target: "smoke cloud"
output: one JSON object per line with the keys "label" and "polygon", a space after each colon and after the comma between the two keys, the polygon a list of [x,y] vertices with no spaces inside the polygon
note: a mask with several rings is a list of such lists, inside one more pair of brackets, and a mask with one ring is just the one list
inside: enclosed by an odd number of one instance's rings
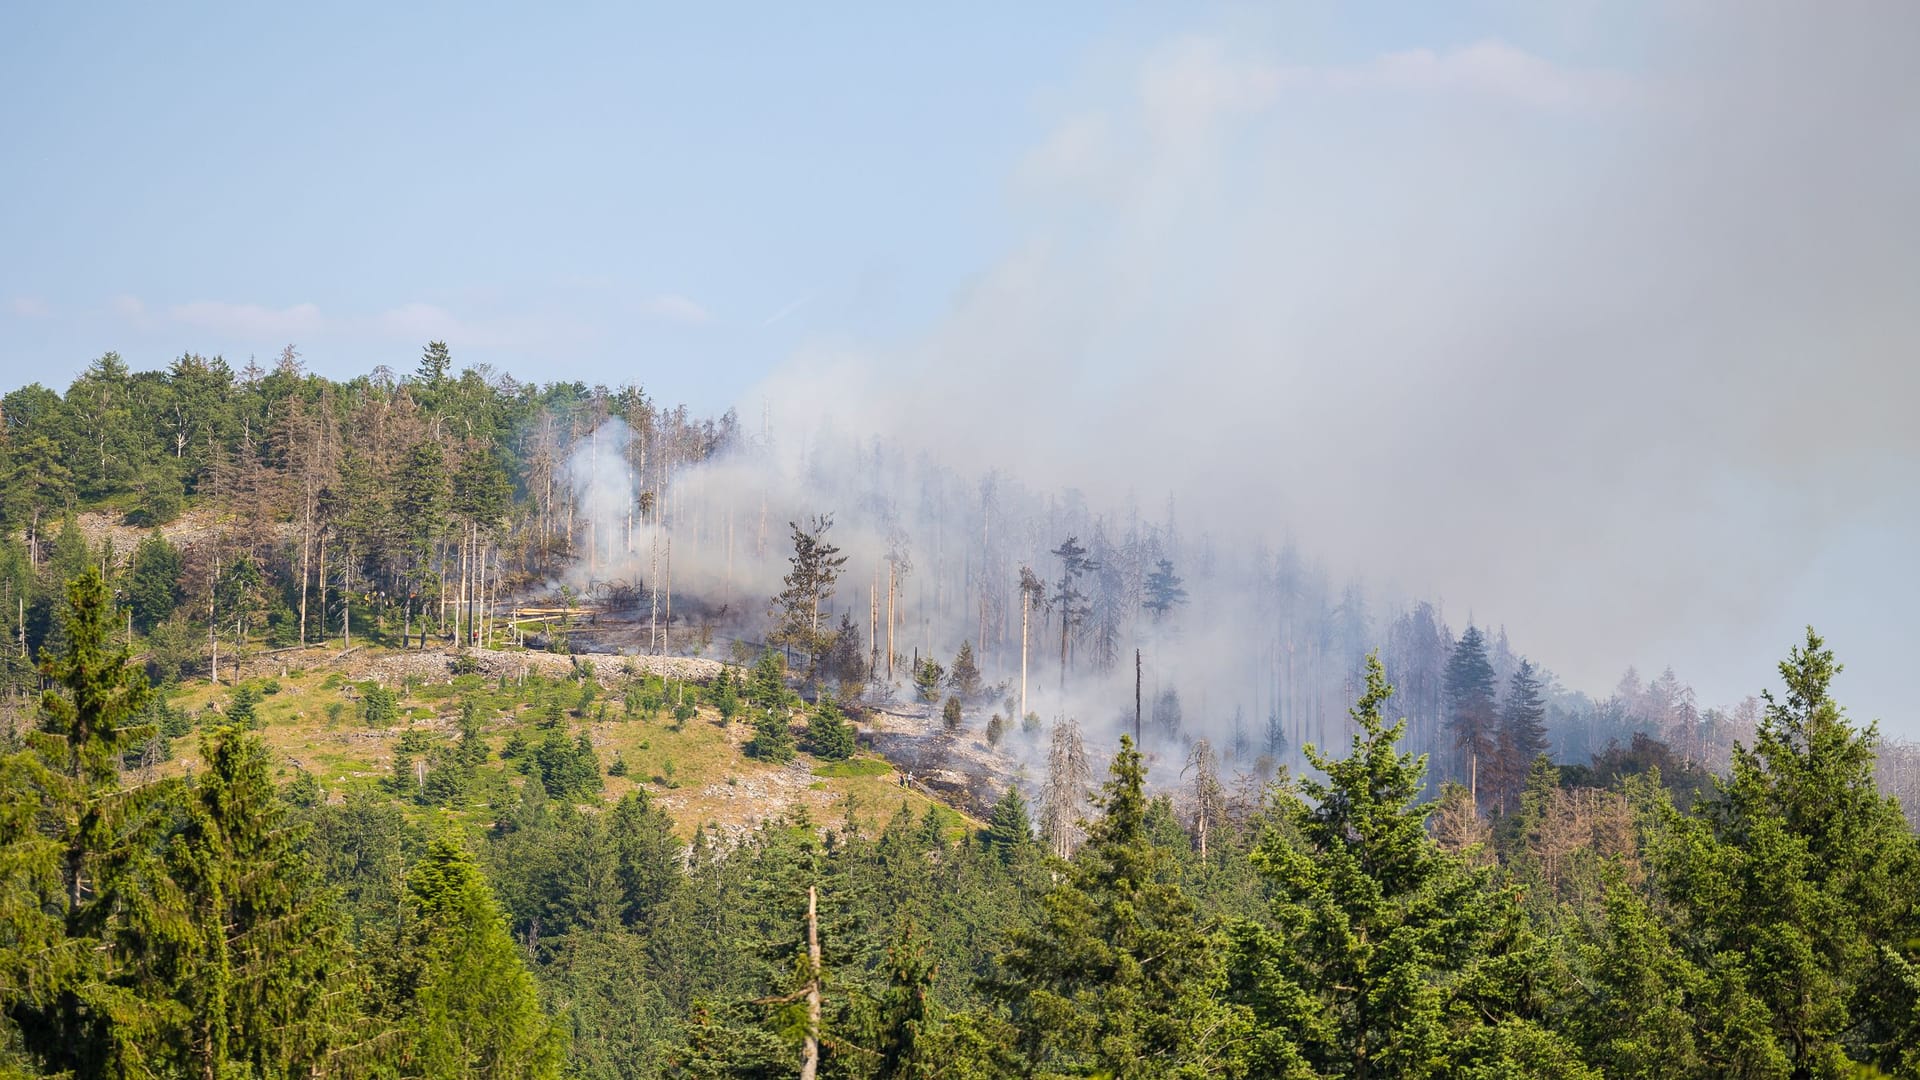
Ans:
{"label": "smoke cloud", "polygon": [[[1854,664],[1843,693],[1869,716],[1893,704],[1900,672],[1860,660],[1883,591],[1920,596],[1911,579],[1829,572],[1816,596],[1800,585],[1820,558],[1872,528],[1920,538],[1920,428],[1908,415],[1920,394],[1920,210],[1920,130],[1907,115],[1920,87],[1907,47],[1920,36],[1920,7],[1890,3],[1832,8],[1784,3],[1624,7],[1594,18],[1602,48],[1563,38],[1568,55],[1613,52],[1631,63],[1563,62],[1508,42],[1389,53],[1340,66],[1304,65],[1288,54],[1289,28],[1165,42],[1123,72],[1063,90],[1058,129],[1012,173],[1007,199],[1021,239],[961,292],[937,327],[899,348],[819,348],[777,370],[747,404],[770,409],[783,439],[823,430],[877,431],[975,476],[997,469],[1042,491],[1077,489],[1101,508],[1177,496],[1188,535],[1210,534],[1227,555],[1293,537],[1341,576],[1361,575],[1389,592],[1442,597],[1452,623],[1506,624],[1524,649],[1577,687],[1602,693],[1626,664],[1678,666],[1708,701],[1729,702],[1758,688],[1801,621],[1821,622]],[[1920,646],[1908,627],[1869,661]]]}

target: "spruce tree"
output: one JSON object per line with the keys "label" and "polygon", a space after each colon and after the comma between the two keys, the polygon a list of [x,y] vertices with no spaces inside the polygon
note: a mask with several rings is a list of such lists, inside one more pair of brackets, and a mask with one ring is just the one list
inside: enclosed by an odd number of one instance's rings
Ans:
{"label": "spruce tree", "polygon": [[809,751],[818,757],[829,760],[843,760],[852,756],[856,748],[855,729],[830,698],[823,697],[809,716],[807,734]]}
{"label": "spruce tree", "polygon": [[1188,596],[1182,579],[1174,573],[1173,563],[1167,559],[1159,559],[1156,565],[1156,569],[1148,574],[1144,585],[1146,596],[1142,606],[1149,612],[1155,621],[1163,620],[1176,608],[1186,603]]}
{"label": "spruce tree", "polygon": [[1180,886],[1174,853],[1149,839],[1143,765],[1130,737],[1124,736],[1099,800],[1102,814],[1062,879],[1044,895],[1036,923],[1015,932],[1001,962],[1004,975],[995,987],[1020,1030],[1020,1048],[1032,1068],[1049,1075],[1101,1073],[1118,1078],[1242,1076],[1239,1049],[1246,1034],[1247,1010],[1220,1001],[1224,983],[1220,943],[1203,928],[1192,902]]}
{"label": "spruce tree", "polygon": [[1545,706],[1541,694],[1541,685],[1530,662],[1522,660],[1511,677],[1507,693],[1500,707],[1500,719],[1493,762],[1492,777],[1502,813],[1509,811],[1535,759],[1546,752]]}
{"label": "spruce tree", "polygon": [[754,758],[775,763],[785,763],[795,756],[795,741],[791,732],[790,720],[784,708],[766,708],[754,719],[754,734],[745,747],[746,752]]}
{"label": "spruce tree", "polygon": [[1460,769],[1476,799],[1480,798],[1479,772],[1493,757],[1497,735],[1494,671],[1488,659],[1484,636],[1478,628],[1470,625],[1455,645],[1447,661],[1445,684],[1448,713],[1446,723],[1461,759]]}
{"label": "spruce tree", "polygon": [[271,781],[267,751],[257,738],[228,726],[202,738],[203,771],[196,775],[187,806],[187,824],[168,852],[172,878],[191,906],[195,940],[177,995],[187,1023],[183,1066],[200,1075],[294,1076],[324,1071],[337,1047],[365,1039],[367,1033],[356,1029],[356,981],[347,977],[352,962],[330,891],[320,882],[304,850],[305,830],[293,824]]}
{"label": "spruce tree", "polygon": [[1786,696],[1763,695],[1765,706],[1754,747],[1734,750],[1731,775],[1691,816],[1667,810],[1667,825],[1656,837],[1653,861],[1666,894],[1683,915],[1681,941],[1689,960],[1701,969],[1706,989],[1694,999],[1693,1011],[1707,1019],[1706,1040],[1743,1046],[1753,1060],[1779,1059],[1793,1076],[1843,1075],[1862,1063],[1890,1072],[1914,1067],[1911,1039],[1920,1013],[1920,983],[1910,978],[1920,939],[1920,844],[1894,801],[1878,792],[1873,775],[1878,726],[1855,729],[1831,696],[1831,680],[1841,669],[1812,628],[1779,668]]}
{"label": "spruce tree", "polygon": [[1021,852],[1031,847],[1034,841],[1032,824],[1026,805],[1016,785],[1010,784],[1001,798],[997,800],[991,812],[987,827],[981,836],[985,846],[1003,861],[1011,861]]}
{"label": "spruce tree", "polygon": [[404,981],[413,993],[401,1002],[407,1049],[403,1057],[403,1074],[431,1078],[458,1077],[479,1080],[540,1080],[560,1076],[560,1032],[539,1004],[537,987],[509,933],[505,919],[471,855],[451,825],[441,825],[430,839],[426,852],[407,877],[407,904],[410,917]]}
{"label": "spruce tree", "polygon": [[1426,759],[1398,751],[1406,721],[1387,726],[1380,710],[1393,693],[1376,654],[1368,657],[1366,689],[1350,713],[1357,729],[1348,757],[1334,760],[1309,747],[1308,760],[1326,779],[1303,777],[1275,788],[1274,824],[1253,853],[1254,864],[1273,891],[1270,923],[1244,922],[1235,929],[1231,997],[1252,1009],[1258,1026],[1251,1045],[1256,1073],[1273,1077],[1590,1076],[1564,1042],[1531,1024],[1497,993],[1514,966],[1500,963],[1517,914],[1485,877],[1439,849],[1426,831],[1427,807],[1419,804]]}
{"label": "spruce tree", "polygon": [[44,1072],[92,1076],[139,1074],[179,1033],[167,999],[175,989],[179,959],[192,951],[190,916],[158,857],[175,787],[167,783],[122,791],[116,778],[123,751],[154,732],[139,721],[152,695],[145,677],[114,638],[107,588],[97,568],[87,567],[67,584],[60,652],[45,654],[40,671],[51,687],[41,697],[42,728],[28,736],[27,748],[6,756],[0,786],[0,870],[0,987],[20,1044]]}
{"label": "spruce tree", "polygon": [[983,688],[982,676],[975,659],[970,641],[963,641],[947,675],[947,686],[963,701],[972,701],[978,698]]}
{"label": "spruce tree", "polygon": [[156,532],[143,539],[135,549],[128,591],[136,628],[143,633],[149,633],[178,607],[183,598],[180,582],[183,566],[181,552]]}

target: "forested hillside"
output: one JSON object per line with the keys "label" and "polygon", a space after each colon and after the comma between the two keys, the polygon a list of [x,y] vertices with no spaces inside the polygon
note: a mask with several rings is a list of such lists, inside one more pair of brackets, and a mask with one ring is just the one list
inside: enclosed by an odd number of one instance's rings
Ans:
{"label": "forested hillside", "polygon": [[[941,696],[964,647],[968,723],[1071,718],[1107,738],[1145,718],[1144,748],[1175,755],[1205,737],[1228,772],[1256,779],[1304,762],[1303,745],[1342,742],[1370,650],[1382,654],[1413,749],[1431,756],[1434,778],[1468,784],[1484,805],[1513,803],[1536,753],[1583,765],[1596,755],[1633,754],[1636,735],[1709,770],[1725,770],[1735,741],[1753,739],[1760,702],[1701,703],[1671,668],[1650,681],[1630,670],[1604,699],[1567,688],[1496,626],[1455,626],[1439,604],[1339,581],[1288,539],[1183,529],[1174,492],[1152,513],[1135,501],[1100,507],[1076,490],[1044,491],[846,433],[746,430],[732,413],[708,420],[653,401],[639,388],[525,383],[488,369],[457,369],[445,345],[430,343],[412,369],[337,382],[307,373],[291,345],[270,370],[187,355],[161,371],[134,372],[109,353],[61,393],[33,384],[0,398],[0,632],[12,643],[7,679],[15,705],[34,689],[23,664],[56,635],[61,583],[93,562],[110,578],[117,612],[156,681],[221,677],[265,650],[306,644],[476,644],[746,658],[775,642],[848,701],[912,700],[924,675]],[[1882,785],[1920,808],[1920,757],[1898,744],[1882,755]],[[795,540],[835,550],[818,581],[784,582]],[[591,607],[602,619],[554,616]]]}
{"label": "forested hillside", "polygon": [[1916,797],[1914,757],[1833,701],[1834,656],[1811,630],[1747,702],[1703,708],[1674,672],[1626,678],[1604,701],[1568,690],[1496,627],[1451,627],[1437,604],[1336,581],[1291,543],[1187,529],[1176,507],[1108,506],[829,432],[787,436],[657,405],[637,389],[530,383],[455,365],[437,342],[410,372],[335,382],[305,372],[291,347],[271,371],[188,356],[155,373],[104,356],[62,394],[33,385],[0,398],[0,592],[6,685],[0,799],[0,1074],[79,1076],[1003,1077],[1779,1077],[1920,1074],[1920,843],[1899,805]]}

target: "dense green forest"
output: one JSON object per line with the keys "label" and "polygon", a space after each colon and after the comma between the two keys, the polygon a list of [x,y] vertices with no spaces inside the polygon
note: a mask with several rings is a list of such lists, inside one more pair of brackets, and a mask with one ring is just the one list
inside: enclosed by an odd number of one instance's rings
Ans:
{"label": "dense green forest", "polygon": [[[1312,772],[1278,778],[1253,812],[1198,824],[1147,790],[1141,755],[1125,735],[1067,858],[1039,840],[1018,789],[1008,791],[984,828],[956,839],[936,815],[900,814],[879,829],[801,819],[770,824],[730,845],[699,832],[685,849],[644,794],[606,804],[538,770],[483,824],[403,813],[401,799],[365,790],[328,802],[298,782],[276,790],[259,736],[224,716],[201,722],[201,767],[188,776],[134,782],[125,753],[150,733],[154,691],[117,636],[104,580],[90,567],[70,582],[35,726],[12,734],[0,765],[0,1066],[19,1076],[522,1076],[875,1077],[1116,1076],[1784,1077],[1920,1073],[1920,843],[1872,778],[1875,733],[1851,725],[1827,692],[1837,664],[1815,634],[1790,652],[1752,747],[1736,751],[1730,775],[1680,809],[1656,770],[1585,788],[1539,758],[1511,812],[1484,819],[1459,787],[1422,802],[1424,761],[1400,749],[1405,728],[1380,713],[1392,692],[1371,660],[1350,747],[1309,752]],[[765,674],[721,690],[771,708],[791,692]]]}
{"label": "dense green forest", "polygon": [[[977,483],[881,447],[809,451],[796,506],[768,476],[717,482],[772,454],[770,434],[657,406],[637,389],[530,384],[452,365],[436,343],[412,372],[334,382],[306,373],[291,348],[271,371],[188,356],[155,373],[104,356],[63,394],[32,385],[0,398],[0,705],[0,1074],[85,1077],[504,1076],[845,1077],[1920,1077],[1920,843],[1900,807],[1915,770],[1831,698],[1836,659],[1812,631],[1781,662],[1774,692],[1729,710],[1699,709],[1671,671],[1597,702],[1566,690],[1495,630],[1451,631],[1431,603],[1368,604],[1293,552],[1182,534],[1171,506],[1156,520],[993,478]],[[920,716],[956,743],[979,732],[1002,764],[989,804],[946,808],[910,788],[863,788],[829,813],[786,810],[742,828],[673,816],[674,765],[607,752],[609,725],[628,748],[741,730],[740,758],[821,778],[892,769],[861,750],[854,722],[883,711]],[[591,631],[562,617],[533,636],[500,613],[521,601],[637,612],[638,651],[736,658],[664,679],[589,653]],[[266,715],[299,686],[333,737],[391,748],[378,770],[290,761]],[[423,675],[355,681],[324,666],[368,655],[423,661]],[[479,661],[557,652],[552,676],[488,677]],[[1245,650],[1222,661],[1195,642],[1222,625]]]}

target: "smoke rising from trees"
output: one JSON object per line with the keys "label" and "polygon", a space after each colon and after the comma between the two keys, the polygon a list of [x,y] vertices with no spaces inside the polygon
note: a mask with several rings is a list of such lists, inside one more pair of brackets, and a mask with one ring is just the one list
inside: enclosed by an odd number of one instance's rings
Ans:
{"label": "smoke rising from trees", "polygon": [[[1873,613],[1883,582],[1841,569],[1818,596],[1792,595],[1825,551],[1883,530],[1920,533],[1912,484],[1920,440],[1906,412],[1919,394],[1915,186],[1920,136],[1903,115],[1920,84],[1904,48],[1920,29],[1911,6],[1875,3],[1872,18],[1791,4],[1609,7],[1572,29],[1543,25],[1540,54],[1495,41],[1302,68],[1276,43],[1316,30],[1305,14],[1165,44],[1116,77],[1106,66],[1058,93],[1059,125],[1008,184],[1017,241],[959,294],[937,327],[897,347],[824,346],[778,371],[746,405],[773,409],[778,431],[887,428],[907,445],[977,471],[1010,468],[1038,487],[1074,487],[1103,502],[1175,492],[1193,530],[1300,543],[1346,573],[1448,600],[1450,614],[1508,623],[1575,685],[1600,691],[1624,661],[1683,664],[1721,701],[1746,692],[1752,666],[1808,619],[1914,638]],[[1593,41],[1638,43],[1631,68],[1589,65]],[[1898,700],[1889,683],[1849,687],[1865,713]]]}

